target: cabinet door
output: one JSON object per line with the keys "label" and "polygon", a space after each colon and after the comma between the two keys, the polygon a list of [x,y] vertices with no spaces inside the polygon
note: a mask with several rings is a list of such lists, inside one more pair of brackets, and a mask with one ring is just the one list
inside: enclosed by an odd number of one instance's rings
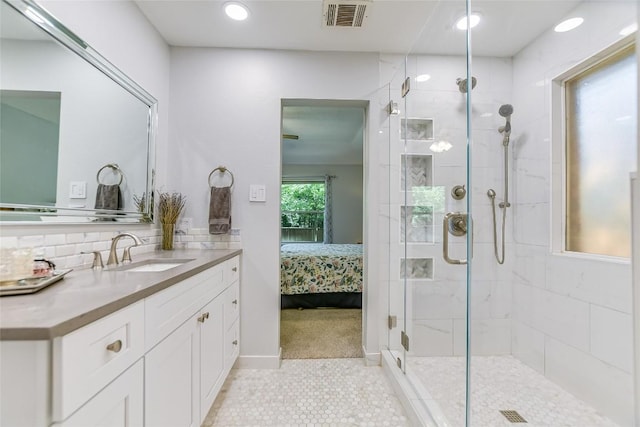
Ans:
{"label": "cabinet door", "polygon": [[201,422],[205,418],[214,400],[224,381],[223,375],[224,367],[224,344],[223,297],[218,297],[206,305],[201,312],[200,338],[201,354],[200,362],[201,366]]}
{"label": "cabinet door", "polygon": [[143,427],[143,361],[139,360],[73,414],[66,421],[53,426],[66,427]]}
{"label": "cabinet door", "polygon": [[200,427],[200,412],[199,408],[200,394],[199,370],[200,360],[199,313],[190,318],[149,352],[145,356],[145,425],[149,427]]}

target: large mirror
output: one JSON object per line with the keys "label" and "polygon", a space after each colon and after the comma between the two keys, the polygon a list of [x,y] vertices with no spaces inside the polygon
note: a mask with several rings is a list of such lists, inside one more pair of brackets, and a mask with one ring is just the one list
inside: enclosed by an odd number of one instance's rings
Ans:
{"label": "large mirror", "polygon": [[151,221],[154,156],[154,138],[157,116],[157,101],[150,95],[106,60],[39,5],[29,0],[2,0],[0,17],[0,221],[52,222]]}

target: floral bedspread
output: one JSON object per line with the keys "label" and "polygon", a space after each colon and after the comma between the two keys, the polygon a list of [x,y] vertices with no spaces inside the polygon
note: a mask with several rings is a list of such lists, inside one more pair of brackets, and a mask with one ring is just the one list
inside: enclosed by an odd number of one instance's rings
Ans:
{"label": "floral bedspread", "polygon": [[316,293],[343,292],[362,292],[363,286],[363,266],[362,245],[354,244],[286,244],[281,247],[281,293],[286,295]]}

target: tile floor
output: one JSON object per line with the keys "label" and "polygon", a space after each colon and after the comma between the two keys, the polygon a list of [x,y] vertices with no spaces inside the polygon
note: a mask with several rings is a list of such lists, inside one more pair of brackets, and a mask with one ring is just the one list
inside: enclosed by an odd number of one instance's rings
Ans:
{"label": "tile floor", "polygon": [[[616,427],[615,423],[520,361],[510,356],[473,356],[471,364],[471,426],[478,427],[527,426],[533,427]],[[449,422],[448,426],[459,427],[464,426],[465,382],[465,359],[461,357],[412,357],[407,360],[408,369],[411,375],[415,375],[438,405]],[[526,420],[528,424],[511,424],[498,410],[515,410]]]}
{"label": "tile floor", "polygon": [[229,427],[236,426],[299,426],[312,427],[382,426],[401,427],[410,425],[402,407],[381,367],[377,366],[365,366],[363,359],[323,359],[283,360],[280,370],[257,369],[233,369],[205,420],[202,427],[219,426]]}

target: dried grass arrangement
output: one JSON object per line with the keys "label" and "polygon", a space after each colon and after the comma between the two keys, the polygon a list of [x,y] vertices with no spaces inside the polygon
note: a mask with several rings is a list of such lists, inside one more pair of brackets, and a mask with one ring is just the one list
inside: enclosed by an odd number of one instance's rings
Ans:
{"label": "dried grass arrangement", "polygon": [[185,205],[186,200],[186,196],[176,192],[172,193],[164,193],[160,192],[158,195],[158,217],[161,223],[163,236],[162,239],[162,249],[173,249],[174,227]]}
{"label": "dried grass arrangement", "polygon": [[142,196],[138,196],[134,194],[133,197],[134,203],[138,212],[143,214],[140,222],[148,223],[153,222],[154,200],[153,192],[150,193],[150,212],[145,214],[145,210],[147,198],[147,194],[145,191]]}

